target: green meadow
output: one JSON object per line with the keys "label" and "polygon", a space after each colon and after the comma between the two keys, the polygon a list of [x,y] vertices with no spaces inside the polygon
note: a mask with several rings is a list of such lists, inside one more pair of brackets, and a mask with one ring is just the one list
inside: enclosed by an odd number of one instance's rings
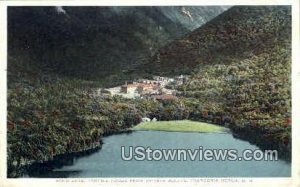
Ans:
{"label": "green meadow", "polygon": [[187,120],[174,120],[172,121],[167,121],[147,122],[143,122],[131,129],[134,130],[145,130],[162,131],[181,132],[193,132],[210,133],[214,133],[225,132],[226,128],[219,126],[207,123]]}

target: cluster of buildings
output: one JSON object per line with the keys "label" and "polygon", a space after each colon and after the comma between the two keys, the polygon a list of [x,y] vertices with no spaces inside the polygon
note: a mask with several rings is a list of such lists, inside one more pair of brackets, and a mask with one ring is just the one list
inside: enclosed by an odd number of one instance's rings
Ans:
{"label": "cluster of buildings", "polygon": [[176,90],[174,89],[170,89],[166,88],[166,86],[172,84],[175,86],[182,85],[188,78],[189,77],[185,76],[182,75],[174,78],[155,76],[154,75],[153,80],[145,79],[140,79],[136,81],[130,82],[132,83],[125,82],[125,84],[117,87],[105,89],[104,92],[113,96],[114,95],[119,95],[126,98],[152,98],[158,100],[175,100],[177,99],[176,94]]}

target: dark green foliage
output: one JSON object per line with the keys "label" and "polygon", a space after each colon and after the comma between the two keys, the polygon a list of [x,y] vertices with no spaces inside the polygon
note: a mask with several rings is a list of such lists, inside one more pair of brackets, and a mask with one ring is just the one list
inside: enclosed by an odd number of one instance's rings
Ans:
{"label": "dark green foliage", "polygon": [[149,73],[153,72],[165,75],[171,75],[183,73],[189,73],[197,66],[216,64],[224,64],[229,65],[234,60],[242,60],[261,53],[266,52],[275,45],[291,38],[291,8],[288,6],[235,6],[194,31],[190,34],[180,39],[175,41],[161,49],[159,51],[146,66]]}
{"label": "dark green foliage", "polygon": [[92,147],[97,143],[104,134],[109,134],[130,127],[134,124],[140,123],[141,115],[130,103],[128,104],[123,100],[115,102],[113,100],[109,101],[103,98],[95,96],[91,93],[78,89],[73,88],[68,84],[63,81],[52,81],[47,84],[40,84],[33,87],[23,85],[14,89],[10,89],[8,93],[8,140],[8,162],[9,174],[13,176],[11,172],[12,168],[31,163],[33,161],[42,162],[53,158],[53,156],[73,152],[83,151]]}
{"label": "dark green foliage", "polygon": [[[165,45],[174,39],[180,37],[203,24],[225,10],[221,7],[191,7],[190,11],[199,18],[192,22],[182,14],[179,7],[64,7],[66,14],[58,14],[53,7],[8,7],[8,52],[10,56],[23,58],[30,58],[24,62],[37,67],[44,72],[57,74],[60,76],[89,80],[99,80],[105,83],[111,81],[119,83],[116,79],[129,80],[137,74],[132,75],[131,71],[138,65],[144,63],[147,58],[152,55],[161,47]],[[181,22],[175,19],[181,18]],[[10,63],[7,68],[11,68]],[[102,81],[105,77],[106,81]]]}
{"label": "dark green foliage", "polygon": [[268,145],[267,148],[274,148],[282,150],[289,154],[291,150],[291,83],[290,79],[291,71],[291,6],[235,6],[185,37],[170,44],[159,51],[146,66],[148,73],[155,72],[164,75],[171,75],[190,72],[192,76],[189,82],[179,87],[184,97],[196,99],[197,107],[192,108],[191,118],[199,118],[217,123],[225,121],[235,133],[246,135],[248,140],[256,139],[255,143]]}

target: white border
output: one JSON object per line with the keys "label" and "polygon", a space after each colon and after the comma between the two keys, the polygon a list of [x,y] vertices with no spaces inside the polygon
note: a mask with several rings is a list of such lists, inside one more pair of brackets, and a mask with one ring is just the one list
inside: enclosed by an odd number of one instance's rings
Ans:
{"label": "white border", "polygon": [[[32,187],[39,186],[68,186],[72,185],[81,186],[85,185],[89,186],[93,185],[102,186],[143,186],[147,185],[152,186],[194,186],[198,185],[213,186],[274,186],[300,186],[300,148],[299,144],[300,124],[300,103],[296,97],[300,92],[299,81],[300,77],[299,60],[300,45],[299,32],[299,0],[222,0],[197,0],[187,0],[183,1],[175,0],[116,0],[112,1],[106,0],[90,1],[45,1],[0,1],[0,87],[0,118],[1,122],[0,131],[0,186],[24,186],[25,184]],[[101,178],[65,179],[25,179],[21,178],[15,179],[6,179],[6,95],[7,89],[6,84],[7,52],[7,33],[6,29],[7,21],[7,6],[174,6],[176,5],[238,5],[292,5],[292,18],[293,22],[292,27],[292,79],[292,101],[293,137],[292,178],[164,178],[163,179],[167,181],[172,180],[178,180],[178,182],[165,182],[159,183],[154,181],[161,178],[125,178],[126,180],[130,181],[130,179],[145,180],[142,182],[136,182],[132,183],[124,182],[124,178],[104,178],[111,182],[101,182]],[[218,179],[218,182],[208,182],[210,180]],[[226,182],[222,180],[231,181]]]}

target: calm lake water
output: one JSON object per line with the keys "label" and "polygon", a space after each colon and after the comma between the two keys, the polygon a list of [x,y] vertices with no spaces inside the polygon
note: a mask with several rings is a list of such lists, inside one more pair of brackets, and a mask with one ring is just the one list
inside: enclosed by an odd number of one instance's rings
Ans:
{"label": "calm lake water", "polygon": [[235,138],[229,133],[189,133],[171,132],[149,131],[137,131],[129,134],[122,134],[109,136],[104,138],[104,143],[102,149],[92,154],[81,157],[72,157],[70,161],[57,167],[50,171],[40,174],[35,173],[24,177],[287,177],[291,176],[291,163],[282,160],[276,161],[199,161],[199,158],[192,162],[189,158],[187,161],[168,161],[164,160],[158,161],[135,161],[137,160],[125,161],[121,159],[121,146],[125,146],[126,154],[128,156],[130,146],[136,147],[137,146],[151,147],[153,149],[198,149],[200,145],[204,149],[237,149],[240,156],[244,149],[249,149],[254,150],[259,148],[249,143]]}

